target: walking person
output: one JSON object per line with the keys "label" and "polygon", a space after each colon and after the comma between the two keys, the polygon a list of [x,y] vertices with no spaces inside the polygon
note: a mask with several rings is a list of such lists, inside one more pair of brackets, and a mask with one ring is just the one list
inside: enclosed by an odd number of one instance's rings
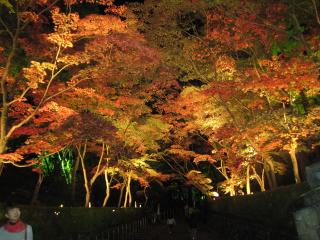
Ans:
{"label": "walking person", "polygon": [[173,213],[169,213],[171,214],[169,215],[167,220],[167,224],[169,231],[170,236],[174,231],[174,227],[176,224],[176,223]]}
{"label": "walking person", "polygon": [[194,208],[189,208],[188,220],[189,230],[191,235],[191,239],[194,240],[196,240],[197,239],[198,231],[199,212],[199,210]]}
{"label": "walking person", "polygon": [[158,223],[161,223],[161,215],[160,202],[158,202],[156,206],[156,220],[157,218],[156,222]]}
{"label": "walking person", "polygon": [[15,206],[11,206],[6,208],[5,218],[6,217],[7,218],[7,222],[0,228],[0,239],[3,240],[33,240],[33,234],[32,227],[29,225],[23,222],[20,218],[21,212],[19,208]]}

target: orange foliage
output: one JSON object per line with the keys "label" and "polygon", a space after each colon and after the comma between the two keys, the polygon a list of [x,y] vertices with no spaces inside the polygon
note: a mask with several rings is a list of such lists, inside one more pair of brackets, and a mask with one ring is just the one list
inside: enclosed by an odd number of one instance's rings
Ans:
{"label": "orange foliage", "polygon": [[320,84],[318,80],[318,68],[315,63],[307,59],[299,58],[292,58],[288,59],[284,58],[275,57],[271,60],[261,60],[260,64],[264,71],[258,77],[254,71],[256,70],[250,69],[247,71],[248,81],[244,82],[242,89],[245,91],[253,91],[266,90],[271,92],[275,90],[300,90],[312,88],[320,88]]}
{"label": "orange foliage", "polygon": [[117,17],[116,16],[104,15],[96,15],[92,14],[80,19],[80,20],[77,24],[77,30],[76,34],[80,36],[105,36],[108,34],[112,31],[124,32],[126,27],[126,22],[122,21]]}
{"label": "orange foliage", "polygon": [[0,154],[0,159],[5,159],[3,160],[11,161],[15,162],[20,161],[23,159],[23,156],[17,153],[8,153],[6,154]]}
{"label": "orange foliage", "polygon": [[23,22],[29,21],[32,22],[37,22],[39,20],[39,16],[35,13],[34,12],[26,11],[27,12],[23,12],[19,13],[19,17],[22,21]]}
{"label": "orange foliage", "polygon": [[204,161],[208,161],[209,163],[213,164],[217,161],[214,159],[213,159],[211,155],[206,155],[208,154],[203,155],[197,154],[193,161],[193,162],[197,164]]}
{"label": "orange foliage", "polygon": [[[268,4],[267,9],[261,5],[257,4],[253,1],[242,1],[232,7],[228,6],[228,4],[215,7],[207,13],[207,22],[208,26],[207,37],[210,39],[215,40],[227,47],[236,50],[251,48],[255,48],[256,45],[260,43],[267,49],[271,46],[271,40],[283,38],[282,30],[284,30],[284,14],[286,11],[286,6],[283,4]],[[271,24],[277,26],[273,29],[279,29],[272,31],[269,27]],[[259,15],[265,15],[266,17],[261,19]]]}

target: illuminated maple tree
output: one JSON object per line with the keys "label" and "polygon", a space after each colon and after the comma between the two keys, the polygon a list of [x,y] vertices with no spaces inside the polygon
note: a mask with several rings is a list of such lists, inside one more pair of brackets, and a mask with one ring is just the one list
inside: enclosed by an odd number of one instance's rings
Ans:
{"label": "illuminated maple tree", "polygon": [[[106,34],[116,29],[121,30],[125,26],[117,17],[105,15],[100,17],[90,16],[80,19],[78,14],[69,12],[63,13],[56,5],[58,1],[35,1],[29,4],[23,4],[23,1],[17,1],[14,5],[16,9],[7,9],[2,6],[4,13],[9,15],[5,19],[1,19],[1,23],[4,30],[3,34],[7,35],[11,41],[6,43],[2,49],[3,61],[3,67],[1,71],[2,81],[2,97],[1,152],[1,166],[5,163],[14,163],[21,160],[23,151],[14,151],[7,148],[8,142],[14,137],[33,135],[46,131],[45,125],[55,120],[62,122],[57,116],[48,116],[50,111],[53,115],[64,108],[59,108],[59,104],[54,105],[53,99],[71,89],[84,80],[88,80],[87,76],[80,71],[79,65],[87,64],[91,61],[87,54],[74,47],[74,42],[80,39],[94,35]],[[15,64],[17,51],[25,50],[26,58],[34,59],[26,66],[15,72],[12,70]],[[49,10],[54,28],[52,33],[44,32]],[[68,70],[74,75],[70,78],[59,77]],[[46,112],[43,118],[41,114],[47,106],[51,106],[51,110]],[[101,1],[100,4],[111,6],[112,1]],[[96,27],[107,20],[111,22],[103,27]],[[44,150],[33,146],[36,154]],[[77,2],[66,1],[68,7]],[[15,18],[16,26],[11,24]],[[26,33],[33,32],[27,37]],[[90,25],[93,20],[95,25]],[[55,124],[50,124],[51,129]],[[71,117],[67,113],[66,117]]]}
{"label": "illuminated maple tree", "polygon": [[[72,45],[73,39],[69,36],[76,26],[78,18],[76,14],[60,14],[58,9],[53,7],[58,1],[48,2],[33,2],[25,5],[24,1],[18,1],[14,3],[15,8],[11,14],[1,7],[5,14],[8,14],[5,20],[1,18],[1,25],[5,29],[4,33],[11,39],[5,45],[5,49],[2,53],[4,56],[1,69],[2,95],[1,128],[1,170],[5,162],[13,163],[22,159],[22,155],[15,153],[8,149],[8,142],[14,135],[18,136],[17,130],[22,127],[25,127],[24,131],[28,134],[34,134],[37,130],[32,126],[29,130],[27,126],[35,117],[39,113],[41,109],[53,96],[51,93],[51,88],[54,82],[62,71],[70,67],[83,62],[81,59],[71,62],[67,62],[63,61],[65,55],[63,51]],[[29,65],[15,72],[12,69],[15,63],[16,53],[25,47],[28,48],[28,44],[23,44],[24,39],[23,34],[29,31],[32,26],[42,23],[42,16],[50,10],[55,27],[54,32],[49,34],[44,34],[41,39],[46,47],[50,47],[52,50],[46,52],[46,58],[39,58],[31,61]],[[58,95],[64,91],[60,89],[56,89],[55,94]],[[73,82],[69,87],[77,83]],[[38,6],[42,7],[40,12]],[[20,41],[23,41],[20,47]],[[12,22],[4,21],[7,20]]]}
{"label": "illuminated maple tree", "polygon": [[[227,195],[252,194],[252,185],[257,184],[261,191],[278,186],[277,177],[292,168],[296,183],[301,181],[297,153],[302,145],[312,150],[316,147],[319,133],[319,46],[318,13],[312,1],[303,1],[298,5],[289,2],[251,1],[219,1],[147,0],[142,3],[136,2],[118,6],[112,1],[71,0],[60,3],[50,0],[32,1],[29,5],[14,1],[2,0],[0,6],[6,17],[1,16],[0,49],[2,105],[1,112],[0,163],[10,163],[18,166],[41,165],[44,156],[56,153],[64,149],[73,149],[75,156],[72,181],[76,181],[76,172],[81,164],[85,192],[85,206],[89,206],[92,190],[97,178],[104,177],[105,191],[103,206],[107,205],[112,189],[120,190],[119,206],[131,206],[133,180],[143,188],[149,187],[152,181],[174,179],[179,179],[196,188],[203,194],[211,197],[215,196],[215,185]],[[275,155],[286,150],[292,162],[289,167]],[[164,174],[153,166],[164,162],[171,168]],[[83,3],[99,6],[99,12],[81,9]],[[223,180],[219,185],[207,169],[213,169]],[[300,13],[298,7],[304,7],[306,15]]]}
{"label": "illuminated maple tree", "polygon": [[[284,164],[274,160],[271,154],[284,148],[289,150],[293,163],[293,170],[297,176],[294,144],[286,144],[290,137],[291,128],[295,128],[293,135],[300,133],[301,141],[306,140],[306,136],[316,136],[318,131],[315,115],[319,90],[317,57],[313,54],[318,51],[315,42],[316,31],[310,21],[295,12],[295,6],[290,4],[248,1],[227,1],[205,5],[203,2],[190,7],[187,3],[176,8],[168,9],[179,1],[173,1],[167,6],[150,1],[137,11],[142,21],[147,21],[141,28],[152,42],[164,50],[168,59],[172,60],[178,77],[181,82],[188,82],[196,87],[177,88],[175,94],[167,94],[171,101],[158,99],[154,104],[160,112],[164,113],[169,122],[177,128],[173,140],[175,144],[195,133],[199,132],[213,143],[222,143],[223,138],[217,138],[216,131],[231,128],[229,144],[224,144],[225,150],[239,157],[227,159],[230,163],[239,159],[245,171],[241,170],[242,174],[240,182],[247,182],[247,193],[250,193],[248,179],[255,179],[264,191],[264,178],[266,177],[270,188],[277,187],[276,174],[283,174],[285,170]],[[154,19],[165,9],[171,13],[165,16],[159,16],[161,20],[169,22],[169,30],[165,31],[161,22]],[[193,152],[188,149],[189,144],[177,148],[190,154],[183,157],[192,161]],[[310,26],[309,33],[305,35],[299,21],[309,22]],[[308,104],[310,115],[306,112],[305,116],[300,115]],[[312,9],[310,3],[305,2],[301,5],[307,9]],[[203,16],[206,16],[206,25],[203,24]],[[205,26],[205,31],[196,31]],[[253,152],[247,155],[243,150]],[[296,127],[290,119],[295,119]],[[236,170],[228,169],[232,172],[236,175]],[[278,125],[279,121],[287,123]],[[287,146],[292,146],[291,151]]]}

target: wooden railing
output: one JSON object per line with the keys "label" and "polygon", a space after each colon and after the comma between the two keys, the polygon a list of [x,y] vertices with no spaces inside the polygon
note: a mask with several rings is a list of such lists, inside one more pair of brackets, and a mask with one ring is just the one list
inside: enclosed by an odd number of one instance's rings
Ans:
{"label": "wooden railing", "polygon": [[[148,240],[146,234],[146,230],[149,224],[154,224],[153,219],[154,215],[151,210],[146,211],[146,215],[139,219],[130,223],[121,224],[116,226],[108,227],[103,231],[99,232],[90,232],[86,233],[82,232],[76,233],[72,238],[72,240]],[[174,209],[167,209],[161,210],[160,219],[159,219],[163,224],[168,217],[174,213]],[[62,240],[67,238],[61,238]]]}
{"label": "wooden railing", "polygon": [[57,240],[114,240],[135,240],[144,239],[142,235],[143,235],[147,226],[148,222],[148,216],[145,216],[141,218],[129,223],[120,224],[120,225],[105,227],[107,228],[98,232],[81,232],[81,229],[79,229],[79,232],[75,233],[71,236],[62,236]]}

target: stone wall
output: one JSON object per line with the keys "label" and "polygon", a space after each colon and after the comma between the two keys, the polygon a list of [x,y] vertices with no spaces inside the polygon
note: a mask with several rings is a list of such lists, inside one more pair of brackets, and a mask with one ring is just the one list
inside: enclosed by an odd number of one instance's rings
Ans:
{"label": "stone wall", "polygon": [[306,182],[301,184],[298,184],[281,187],[271,191],[261,192],[250,195],[231,197],[222,197],[210,202],[210,210],[214,213],[225,215],[233,216],[237,218],[245,219],[251,222],[258,223],[271,228],[282,230],[292,231],[295,227],[293,213],[299,206],[300,198],[303,193],[307,192],[310,188]]}

